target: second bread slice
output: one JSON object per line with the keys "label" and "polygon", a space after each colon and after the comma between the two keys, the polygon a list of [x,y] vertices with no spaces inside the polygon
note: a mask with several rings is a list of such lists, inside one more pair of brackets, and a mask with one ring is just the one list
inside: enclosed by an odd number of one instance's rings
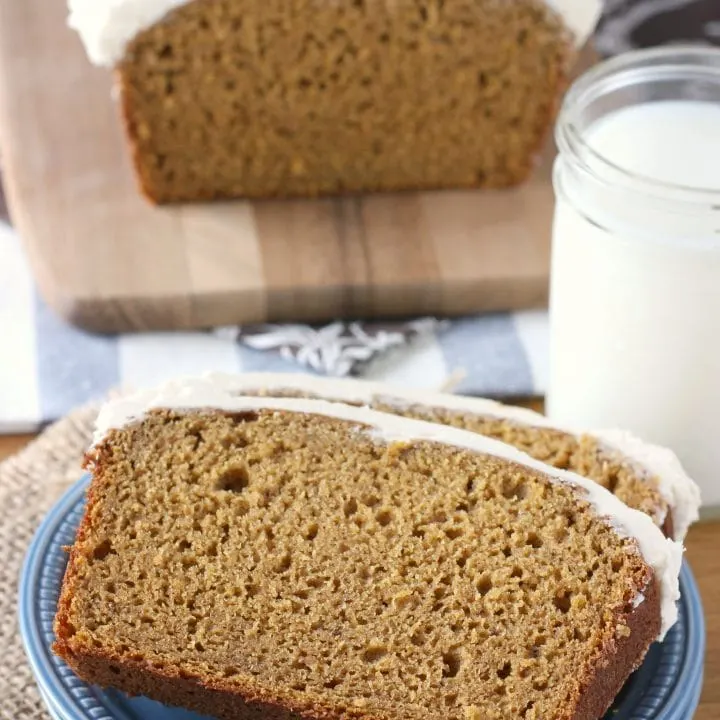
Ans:
{"label": "second bread slice", "polygon": [[244,395],[259,394],[271,396],[303,396],[369,406],[377,410],[462,428],[511,444],[535,458],[560,469],[567,469],[588,477],[609,490],[627,504],[650,515],[669,537],[682,541],[691,523],[697,520],[700,500],[699,489],[685,472],[676,456],[668,449],[645,442],[627,432],[618,430],[580,431],[556,425],[546,417],[526,409],[505,405],[488,399],[402,388],[398,386],[361,380],[331,379],[299,374],[248,373],[236,375],[214,375],[213,382],[227,392]]}

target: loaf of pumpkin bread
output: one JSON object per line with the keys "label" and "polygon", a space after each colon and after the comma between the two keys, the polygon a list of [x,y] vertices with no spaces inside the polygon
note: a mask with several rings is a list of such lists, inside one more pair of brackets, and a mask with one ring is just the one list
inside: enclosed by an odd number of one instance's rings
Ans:
{"label": "loaf of pumpkin bread", "polygon": [[115,67],[122,116],[141,189],[156,203],[238,197],[263,198],[397,190],[473,187],[499,188],[517,184],[529,176],[550,126],[576,56],[576,47],[589,33],[600,7],[598,0],[351,0],[147,0],[70,0],[70,23],[79,30],[93,61]]}

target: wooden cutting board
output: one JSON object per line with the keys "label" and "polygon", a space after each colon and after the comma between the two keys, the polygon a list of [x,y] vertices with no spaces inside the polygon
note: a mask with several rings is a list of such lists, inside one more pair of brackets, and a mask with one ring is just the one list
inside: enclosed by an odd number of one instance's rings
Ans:
{"label": "wooden cutting board", "polygon": [[190,328],[246,322],[435,314],[449,315],[540,306],[546,302],[549,259],[549,239],[553,199],[550,178],[551,147],[533,179],[521,189],[497,192],[461,191],[383,195],[312,201],[233,202],[154,208],[137,193],[111,91],[111,75],[90,65],[75,33],[65,27],[66,0],[0,0],[0,149],[9,208],[26,247],[42,295],[63,317],[85,328],[100,331]]}

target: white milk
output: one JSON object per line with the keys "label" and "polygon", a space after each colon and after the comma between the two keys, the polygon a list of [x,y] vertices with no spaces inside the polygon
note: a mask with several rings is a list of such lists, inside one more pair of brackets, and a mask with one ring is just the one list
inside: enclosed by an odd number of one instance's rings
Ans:
{"label": "white milk", "polygon": [[[551,297],[551,376],[547,410],[554,420],[581,427],[621,427],[675,450],[702,490],[704,505],[720,505],[720,207],[712,212],[711,194],[687,190],[667,188],[647,187],[642,181],[627,188],[610,179],[607,186],[584,180],[567,168],[575,160],[561,157],[556,168],[557,202],[553,234]],[[686,99],[671,99],[616,108],[588,125],[582,132],[584,143],[608,161],[634,175],[679,186],[717,190],[720,199],[720,103]],[[581,147],[579,153],[601,175],[604,164]]]}
{"label": "white milk", "polygon": [[701,188],[714,188],[720,190],[720,103],[688,100],[664,100],[621,108],[598,120],[587,129],[584,139],[591,148],[610,161],[627,171],[649,178],[677,185]]}

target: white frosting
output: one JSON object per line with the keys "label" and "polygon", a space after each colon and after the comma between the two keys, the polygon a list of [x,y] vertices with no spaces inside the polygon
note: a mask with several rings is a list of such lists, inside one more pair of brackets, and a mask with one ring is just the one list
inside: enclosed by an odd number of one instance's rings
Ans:
{"label": "white frosting", "polygon": [[[375,399],[385,399],[390,405],[415,404],[480,415],[488,415],[531,426],[552,428],[575,435],[586,434],[596,437],[607,447],[622,454],[642,471],[658,480],[658,490],[672,511],[674,539],[682,542],[691,523],[699,518],[700,494],[699,488],[685,472],[676,456],[668,449],[647,443],[627,432],[619,430],[605,430],[582,433],[575,429],[553,423],[544,416],[528,409],[505,405],[488,399],[409,389],[361,380],[331,379],[301,374],[248,373],[240,375],[212,375],[214,382],[219,383],[229,391],[241,394],[256,390],[295,390],[313,394],[326,399],[369,404]],[[658,516],[657,521],[661,524],[665,518]]]}
{"label": "white frosting", "polygon": [[137,34],[153,25],[174,9],[192,0],[68,0],[69,13],[68,24],[78,32],[84,44],[89,58],[94,64],[102,66],[113,66],[123,58],[127,45]]}
{"label": "white frosting", "polygon": [[628,432],[616,429],[594,430],[591,434],[605,444],[621,453],[658,480],[658,489],[671,508],[674,534],[675,539],[680,541],[684,539],[691,524],[698,520],[701,501],[700,489],[695,482],[690,479],[676,455],[669,449],[645,442]]}
{"label": "white frosting", "polygon": [[597,0],[546,0],[547,4],[559,14],[568,28],[572,31],[578,46],[584,43],[596,27],[602,13],[603,3]]}
{"label": "white frosting", "polygon": [[[68,24],[79,33],[91,62],[103,66],[113,66],[123,58],[127,46],[136,35],[155,24],[172,10],[193,0],[68,0],[69,12]],[[546,0],[547,4],[559,14],[576,39],[578,45],[583,44],[596,25],[601,9],[601,0]]]}
{"label": "white frosting", "polygon": [[152,408],[185,410],[214,408],[230,412],[271,410],[306,413],[336,418],[368,426],[372,435],[384,442],[420,440],[445,444],[506,459],[540,472],[555,482],[567,483],[582,489],[582,497],[588,501],[600,517],[606,518],[619,535],[634,538],[645,561],[651,566],[660,585],[661,603],[661,640],[677,618],[677,601],[679,597],[679,575],[683,550],[680,544],[664,537],[659,529],[648,516],[627,506],[599,485],[578,475],[553,468],[535,460],[513,447],[478,434],[438,424],[409,419],[337,402],[290,398],[246,397],[237,395],[227,377],[209,377],[170,382],[156,391],[143,392],[131,397],[110,402],[101,411],[97,420],[95,443],[101,441],[108,431],[140,420]]}

